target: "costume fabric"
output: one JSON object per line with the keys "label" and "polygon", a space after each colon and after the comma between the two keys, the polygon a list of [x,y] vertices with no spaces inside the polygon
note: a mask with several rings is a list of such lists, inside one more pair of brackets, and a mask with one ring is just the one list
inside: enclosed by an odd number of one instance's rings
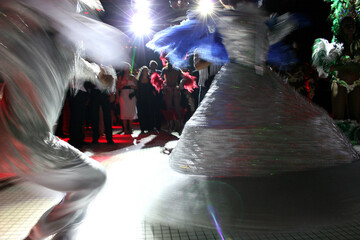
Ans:
{"label": "costume fabric", "polygon": [[265,14],[253,4],[244,3],[238,5],[235,11],[226,11],[218,13],[219,19],[216,26],[229,57],[229,63],[225,64],[215,78],[210,89],[202,103],[187,123],[177,144],[170,156],[170,167],[163,167],[160,179],[166,179],[163,186],[151,190],[158,193],[149,204],[147,219],[173,225],[194,225],[225,230],[290,231],[308,230],[348,220],[360,213],[360,193],[358,189],[358,180],[359,156],[326,112],[310,103],[291,88],[286,86],[279,77],[264,66],[269,42]]}
{"label": "costume fabric", "polygon": [[200,69],[199,72],[199,78],[198,85],[201,87],[205,87],[206,85],[205,83],[208,79],[212,77],[220,70],[221,66],[210,64],[208,68]]}
{"label": "costume fabric", "polygon": [[[312,105],[285,85],[272,71],[265,69],[264,65],[266,53],[263,49],[268,50],[267,28],[264,23],[266,19],[257,8],[251,9],[246,5],[235,12],[228,13],[219,20],[217,27],[222,36],[222,40],[227,49],[231,62],[224,66],[214,80],[212,88],[208,92],[207,97],[187,123],[180,139],[170,158],[170,162],[174,169],[180,172],[210,176],[265,176],[270,174],[293,171],[299,171],[331,166],[352,162],[357,159],[357,154],[349,143],[342,135],[328,115],[319,108]],[[257,20],[252,20],[252,15],[249,11],[257,14]],[[264,69],[263,74],[257,74],[257,69]],[[206,148],[208,153],[204,155],[203,148]],[[222,135],[223,139],[219,140]]]}
{"label": "costume fabric", "polygon": [[333,65],[342,54],[343,50],[343,44],[333,42],[329,43],[326,39],[319,38],[315,40],[313,48],[312,59],[312,65],[316,68],[318,72],[320,77],[327,77],[330,71],[330,67]]}
{"label": "costume fabric", "polygon": [[215,21],[212,19],[208,19],[207,24],[205,24],[194,16],[189,16],[189,19],[184,21],[179,25],[175,26],[172,28],[168,28],[156,34],[152,40],[146,44],[146,46],[160,53],[166,53],[166,56],[174,66],[179,67],[188,65],[188,62],[183,60],[192,53],[196,52],[202,60],[210,61],[215,64],[221,65],[229,61],[228,55],[221,41],[221,37],[215,28]]}

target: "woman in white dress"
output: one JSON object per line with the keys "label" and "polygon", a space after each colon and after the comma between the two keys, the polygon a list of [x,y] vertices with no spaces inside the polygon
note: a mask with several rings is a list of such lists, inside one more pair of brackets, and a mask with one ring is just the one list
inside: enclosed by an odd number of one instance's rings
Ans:
{"label": "woman in white dress", "polygon": [[136,97],[137,81],[134,75],[131,74],[131,68],[130,64],[126,63],[123,70],[123,74],[120,75],[118,79],[118,88],[119,96],[120,114],[120,118],[123,122],[124,132],[126,134],[132,134],[132,126],[133,120],[137,119]]}

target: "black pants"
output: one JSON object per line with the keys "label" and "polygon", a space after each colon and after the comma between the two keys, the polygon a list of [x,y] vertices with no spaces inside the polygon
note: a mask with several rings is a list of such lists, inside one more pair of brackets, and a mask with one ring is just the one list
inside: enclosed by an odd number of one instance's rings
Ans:
{"label": "black pants", "polygon": [[86,104],[89,98],[89,93],[85,92],[79,90],[76,94],[75,96],[70,96],[69,98],[70,114],[70,137],[69,135],[70,140],[69,141],[72,145],[77,146],[82,144],[84,140],[84,134],[83,127],[85,119],[85,116]]}
{"label": "black pants", "polygon": [[163,96],[162,92],[158,93],[154,96],[154,126],[159,132],[161,129],[163,118],[162,109],[164,109],[165,102],[164,104],[163,100]]}
{"label": "black pants", "polygon": [[111,142],[112,140],[112,132],[111,111],[111,106],[109,98],[109,94],[101,92],[100,90],[94,89],[92,90],[91,91],[91,100],[92,104],[91,111],[91,116],[92,134],[93,142],[97,142],[99,138],[99,115],[100,105],[102,108],[103,116],[105,133],[107,141],[107,142]]}

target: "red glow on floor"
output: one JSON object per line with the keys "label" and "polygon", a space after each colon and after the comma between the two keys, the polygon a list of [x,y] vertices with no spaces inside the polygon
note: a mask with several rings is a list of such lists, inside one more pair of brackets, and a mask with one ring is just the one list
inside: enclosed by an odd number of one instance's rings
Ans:
{"label": "red glow on floor", "polygon": [[[130,145],[133,143],[134,139],[131,135],[122,133],[122,127],[120,126],[114,126],[112,127],[113,131],[113,140],[115,144],[119,144]],[[87,144],[91,144],[92,142],[92,132],[91,127],[90,127],[85,130],[85,137],[84,142]],[[107,142],[106,137],[103,133],[98,140],[98,143],[101,144],[106,144]],[[67,142],[70,140],[68,136],[64,137],[61,138],[61,139]],[[137,129],[139,124],[138,122],[134,122],[133,125],[134,128]]]}
{"label": "red glow on floor", "polygon": [[93,159],[101,163],[102,162],[103,162],[110,159],[112,157],[110,156],[93,156],[95,157],[90,157]]}

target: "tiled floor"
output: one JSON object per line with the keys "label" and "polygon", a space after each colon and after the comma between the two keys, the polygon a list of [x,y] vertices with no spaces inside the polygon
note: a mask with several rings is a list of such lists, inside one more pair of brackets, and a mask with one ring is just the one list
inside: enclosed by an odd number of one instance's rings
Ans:
{"label": "tiled floor", "polygon": [[0,240],[14,240],[23,239],[29,230],[31,226],[35,224],[42,213],[61,200],[62,194],[43,188],[27,182],[21,182],[7,187],[0,192]]}
{"label": "tiled floor", "polygon": [[[132,136],[115,135],[115,140],[118,144],[112,145],[100,144],[96,146],[87,146],[82,150],[103,164],[108,169],[108,182],[98,197],[90,206],[88,215],[79,231],[78,240],[189,240],[273,240],[356,240],[360,239],[360,219],[338,226],[334,226],[311,232],[291,233],[267,233],[234,231],[225,233],[218,232],[214,229],[197,228],[173,228],[169,226],[152,223],[143,219],[139,205],[133,196],[143,189],[133,188],[134,184],[141,187],[141,183],[136,182],[136,176],[146,171],[146,167],[133,169],[132,173],[124,170],[124,166],[133,159],[145,158],[155,158],[161,161],[166,161],[168,156],[163,153],[165,146],[171,148],[176,142],[177,136],[164,133],[157,135],[148,134],[141,136],[136,130]],[[28,182],[15,182],[14,184],[0,185],[0,240],[18,240],[23,239],[42,213],[55,204],[62,198],[62,194],[38,186]]]}

